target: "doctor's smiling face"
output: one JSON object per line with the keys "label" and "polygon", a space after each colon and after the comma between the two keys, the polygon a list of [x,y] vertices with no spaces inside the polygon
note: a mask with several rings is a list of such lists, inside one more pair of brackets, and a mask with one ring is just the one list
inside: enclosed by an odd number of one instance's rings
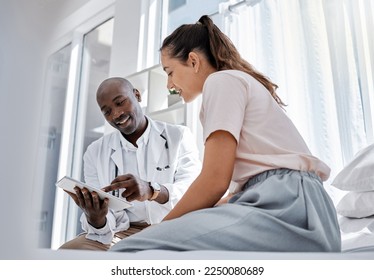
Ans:
{"label": "doctor's smiling face", "polygon": [[143,134],[147,126],[147,121],[143,113],[139,102],[141,101],[141,95],[137,89],[134,89],[130,82],[125,79],[117,77],[112,78],[108,78],[101,83],[97,91],[97,102],[103,115],[109,124],[120,131],[125,138],[134,144],[139,137]]}

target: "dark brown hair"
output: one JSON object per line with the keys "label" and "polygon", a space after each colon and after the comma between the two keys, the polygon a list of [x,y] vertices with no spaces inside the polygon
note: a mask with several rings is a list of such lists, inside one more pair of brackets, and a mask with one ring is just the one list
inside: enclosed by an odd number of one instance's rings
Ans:
{"label": "dark brown hair", "polygon": [[276,93],[278,86],[260,72],[256,71],[252,65],[242,58],[235,46],[231,41],[213,22],[207,15],[203,15],[196,24],[184,24],[179,27],[164,40],[160,50],[166,49],[171,57],[178,59],[183,63],[187,61],[189,53],[192,51],[198,51],[204,54],[210,63],[217,71],[222,70],[227,70],[231,69],[236,70],[240,70],[249,74],[265,86],[265,87],[280,106],[286,106]]}

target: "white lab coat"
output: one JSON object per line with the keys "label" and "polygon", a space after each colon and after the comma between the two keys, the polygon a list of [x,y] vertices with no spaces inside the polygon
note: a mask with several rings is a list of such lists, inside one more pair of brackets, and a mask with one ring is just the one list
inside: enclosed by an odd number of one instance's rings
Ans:
{"label": "white lab coat", "polygon": [[[160,204],[154,201],[145,201],[146,215],[143,220],[150,224],[159,223],[176,204],[199,173],[201,169],[201,164],[196,143],[190,131],[187,127],[179,125],[173,125],[166,123],[148,119],[151,126],[149,134],[148,151],[146,162],[148,172],[145,178],[139,178],[149,182],[154,181],[166,187],[169,192],[169,201],[164,204]],[[119,131],[115,131],[100,138],[89,145],[84,156],[84,174],[86,183],[92,186],[99,188],[109,185],[114,178],[115,170],[116,165],[119,170],[123,170],[123,155],[121,145],[121,135]],[[115,212],[109,209],[106,226],[98,230],[88,223],[83,213],[81,219],[83,229],[87,234],[87,238],[98,241],[105,244],[110,244],[115,232],[122,231],[128,229],[130,224],[129,218],[125,210]],[[163,168],[168,165],[170,168]]]}

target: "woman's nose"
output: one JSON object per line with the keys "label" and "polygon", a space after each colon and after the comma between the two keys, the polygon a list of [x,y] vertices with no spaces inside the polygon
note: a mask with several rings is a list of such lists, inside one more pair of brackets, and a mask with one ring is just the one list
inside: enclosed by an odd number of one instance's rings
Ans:
{"label": "woman's nose", "polygon": [[168,78],[167,83],[167,88],[170,90],[174,88],[175,88],[175,86],[172,82],[170,78]]}

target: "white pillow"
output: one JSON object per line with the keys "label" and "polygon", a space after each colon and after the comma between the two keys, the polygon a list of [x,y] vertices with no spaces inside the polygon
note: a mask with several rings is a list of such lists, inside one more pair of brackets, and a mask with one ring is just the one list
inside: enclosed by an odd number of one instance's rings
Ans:
{"label": "white pillow", "polygon": [[343,216],[353,218],[361,218],[370,216],[374,215],[374,191],[367,192],[350,192],[345,195],[340,201],[336,207],[337,213]]}
{"label": "white pillow", "polygon": [[349,191],[365,191],[374,190],[374,144],[372,144],[367,147],[359,151],[355,156],[337,175],[331,184],[335,187],[342,190]]}

